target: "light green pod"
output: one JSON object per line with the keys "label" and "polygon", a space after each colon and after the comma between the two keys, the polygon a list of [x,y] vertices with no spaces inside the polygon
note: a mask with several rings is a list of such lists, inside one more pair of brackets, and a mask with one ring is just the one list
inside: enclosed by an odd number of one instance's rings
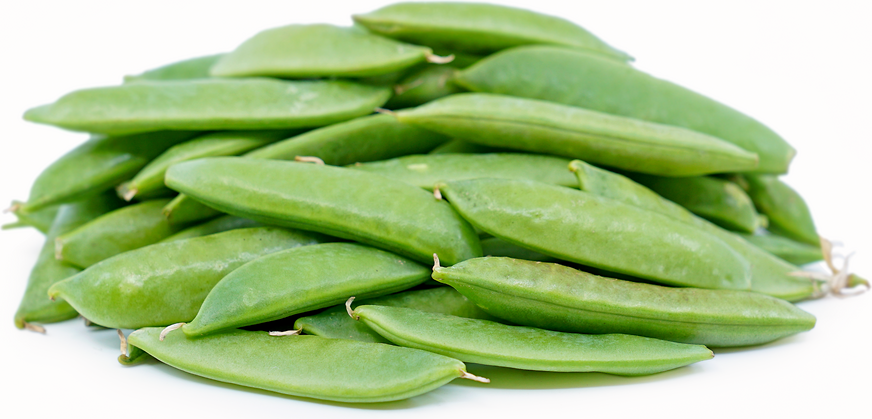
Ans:
{"label": "light green pod", "polygon": [[667,81],[655,78],[630,66],[581,52],[546,46],[533,46],[508,50],[489,57],[456,75],[454,82],[472,91],[501,94],[549,101],[601,112],[686,128],[722,139],[759,156],[759,163],[754,172],[785,173],[795,153],[794,149],[771,129],[750,117],[712,99]]}
{"label": "light green pod", "polygon": [[412,308],[365,305],[355,309],[352,315],[393,343],[401,346],[424,350],[458,359],[465,362],[529,370],[560,372],[600,372],[629,376],[647,375],[669,370],[710,359],[715,355],[703,345],[691,345],[625,334],[608,334],[588,335],[559,332],[537,328],[505,325],[488,320],[472,319],[438,313],[429,313]]}
{"label": "light green pod", "polygon": [[485,54],[520,45],[539,44],[559,45],[588,51],[610,59],[622,62],[632,60],[629,55],[610,46],[583,28],[568,20],[523,9],[485,3],[409,2],[389,5],[369,13],[352,16],[355,22],[378,34],[417,44],[481,54]]}
{"label": "light green pod", "polygon": [[160,211],[170,200],[160,199],[148,201],[118,209],[101,216],[73,230],[59,236],[55,241],[56,257],[68,263],[85,268],[116,255],[152,244],[172,235],[185,227],[184,225],[170,225]]}
{"label": "light green pod", "polygon": [[741,236],[747,241],[771,254],[792,264],[801,265],[824,260],[822,249],[818,246],[814,246],[796,241],[773,234],[758,234],[752,235],[748,234]]}
{"label": "light green pod", "polygon": [[699,229],[657,213],[582,191],[530,181],[485,178],[444,183],[437,186],[455,209],[476,227],[506,241],[556,258],[671,285],[719,289],[750,289],[750,264],[721,240]]}
{"label": "light green pod", "polygon": [[286,78],[349,77],[371,77],[402,70],[427,60],[433,54],[430,48],[407,44],[372,34],[356,27],[342,27],[326,24],[294,24],[262,31],[246,41],[230,53],[221,58],[210,70],[211,75],[217,77],[240,77],[263,76]]}
{"label": "light green pod", "polygon": [[162,213],[169,223],[173,225],[183,225],[189,223],[200,222],[222,215],[222,212],[194,200],[184,194],[179,194],[174,198],[162,209]]}
{"label": "light green pod", "polygon": [[451,80],[457,69],[451,66],[439,65],[429,65],[408,75],[393,86],[394,95],[384,106],[389,109],[398,109],[418,106],[449,95],[466,91],[464,89],[452,83]]}
{"label": "light green pod", "polygon": [[156,244],[127,252],[103,261],[66,280],[57,283],[48,290],[49,297],[65,299],[82,315],[97,324],[112,328],[136,328],[152,326],[162,326],[192,320],[209,292],[224,276],[246,263],[259,257],[285,249],[318,243],[329,240],[319,235],[270,227],[260,227],[230,231],[207,236]]}
{"label": "light green pod", "polygon": [[238,330],[197,339],[187,339],[183,333],[171,333],[161,342],[159,328],[147,328],[133,332],[129,337],[129,344],[145,351],[162,362],[188,373],[224,382],[302,397],[353,403],[383,402],[406,399],[435,389],[458,377],[475,377],[465,372],[465,366],[461,361],[424,351],[386,345],[311,336],[271,337],[267,333]]}
{"label": "light green pod", "polygon": [[429,152],[429,154],[468,153],[492,153],[513,152],[513,150],[488,146],[469,142],[457,139],[453,139],[435,148]]}
{"label": "light green pod", "polygon": [[[17,222],[5,224],[1,227],[3,230],[24,227],[32,227],[45,234],[47,234],[53,223],[60,208],[60,205],[46,207],[32,212],[23,211],[19,209],[12,214],[17,218]],[[24,203],[17,201],[13,201],[12,208],[19,207]]]}
{"label": "light green pod", "polygon": [[505,258],[476,258],[448,268],[435,266],[433,278],[454,287],[490,314],[517,324],[575,333],[623,333],[679,342],[721,347],[757,345],[811,329],[815,326],[815,317],[783,300],[753,292],[688,288],[673,288],[600,277],[557,264],[534,262]]}
{"label": "light green pod", "polygon": [[368,244],[423,262],[431,260],[433,253],[439,253],[449,265],[481,254],[479,240],[471,226],[444,202],[435,199],[433,195],[419,188],[374,174],[349,169],[306,163],[226,157],[215,157],[186,162],[172,166],[167,172],[166,181],[169,187],[227,213],[271,224],[311,230]]}
{"label": "light green pod", "polygon": [[776,234],[801,242],[820,247],[820,240],[808,206],[802,197],[793,189],[775,176],[757,175],[746,175],[744,177],[749,187],[748,192],[755,205],[760,212],[769,218],[768,230]]}
{"label": "light green pod", "polygon": [[555,262],[559,259],[511,243],[496,237],[481,238],[482,252],[483,256],[508,257],[525,260],[547,262]]}
{"label": "light green pod", "polygon": [[[356,299],[352,306],[371,305],[414,308],[425,312],[440,313],[467,318],[490,319],[495,319],[483,311],[461,294],[450,287],[443,286],[429,289],[408,291],[400,293],[361,301]],[[361,322],[355,321],[349,316],[345,305],[341,304],[326,310],[318,314],[297,319],[294,324],[294,329],[307,333],[327,338],[342,339],[349,339],[366,342],[387,343],[390,342]]]}
{"label": "light green pod", "polygon": [[225,215],[206,222],[180,231],[160,241],[161,243],[174,241],[197,237],[205,236],[222,232],[244,228],[259,227],[263,225],[255,221],[239,217],[229,215]]}
{"label": "light green pod", "polygon": [[369,114],[376,108],[382,106],[390,96],[390,89],[341,81],[286,81],[264,78],[242,79],[208,79],[143,82],[75,91],[64,96],[54,103],[30,109],[23,116],[28,121],[49,124],[72,130],[116,135],[161,130],[260,130],[314,127],[326,125]]}
{"label": "light green pod", "polygon": [[129,75],[124,77],[124,83],[144,81],[185,80],[206,78],[210,78],[209,70],[224,54],[216,54],[183,60],[149,70],[137,75]]}
{"label": "light green pod", "polygon": [[538,100],[515,98],[496,94],[466,93],[448,96],[414,109],[399,111],[396,115],[400,122],[415,125],[467,141],[495,147],[504,147],[538,153],[583,159],[590,162],[639,172],[664,176],[692,176],[713,173],[751,170],[757,166],[757,156],[729,143],[708,135],[678,127],[665,125]]}
{"label": "light green pod", "polygon": [[181,328],[188,337],[202,336],[224,330],[263,323],[339,304],[352,296],[367,298],[382,296],[411,288],[429,279],[429,269],[408,259],[377,249],[353,243],[327,243],[282,251],[253,260],[229,274],[216,285],[206,298],[196,317]]}

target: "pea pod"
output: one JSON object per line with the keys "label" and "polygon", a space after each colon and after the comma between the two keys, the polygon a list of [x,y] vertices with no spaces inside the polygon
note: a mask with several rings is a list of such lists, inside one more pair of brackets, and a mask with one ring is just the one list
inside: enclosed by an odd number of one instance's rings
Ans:
{"label": "pea pod", "polygon": [[455,82],[471,91],[501,94],[549,101],[596,111],[691,129],[722,139],[759,156],[759,164],[753,171],[769,173],[785,173],[796,151],[776,133],[750,117],[712,99],[667,81],[655,78],[632,67],[578,51],[545,46],[533,46],[512,49],[495,54],[456,75]]}
{"label": "pea pod", "polygon": [[774,176],[758,175],[748,175],[744,177],[749,187],[748,192],[755,205],[760,212],[768,217],[769,221],[768,229],[772,232],[800,242],[820,247],[820,239],[818,234],[808,206],[802,197],[792,188]]}
{"label": "pea pod", "polygon": [[222,215],[222,212],[192,199],[184,194],[179,194],[174,198],[162,209],[162,213],[169,223],[173,225],[183,225],[189,223],[200,222]]}
{"label": "pea pod", "polygon": [[582,191],[530,181],[495,179],[474,179],[450,182],[437,186],[457,211],[478,228],[506,241],[552,257],[671,285],[721,289],[748,289],[750,285],[750,264],[721,240],[703,231],[656,213]]}
{"label": "pea pod", "polygon": [[406,399],[435,389],[458,377],[487,381],[466,372],[465,365],[461,361],[420,350],[346,340],[321,338],[316,336],[270,337],[267,333],[238,330],[197,339],[188,339],[181,333],[170,333],[162,342],[159,337],[161,330],[156,327],[134,331],[129,337],[129,345],[143,350],[164,363],[186,372],[219,381],[291,395],[318,399],[357,403],[380,402]]}
{"label": "pea pod", "polygon": [[25,120],[53,125],[72,130],[116,135],[161,130],[257,130],[301,128],[322,126],[369,114],[376,108],[384,104],[390,96],[388,89],[341,81],[285,81],[263,78],[243,79],[207,79],[145,82],[80,90],[67,94],[54,103],[30,109],[24,114]]}
{"label": "pea pod", "polygon": [[227,215],[225,215],[195,226],[182,230],[177,233],[162,240],[159,242],[168,242],[209,235],[232,230],[255,227],[262,227],[260,223],[244,218]]}
{"label": "pea pod", "polygon": [[183,80],[207,78],[210,77],[209,70],[224,54],[217,54],[213,55],[198,57],[179,61],[146,71],[138,75],[128,76],[124,76],[124,83],[144,81]]}
{"label": "pea pod", "polygon": [[490,314],[517,324],[575,333],[622,333],[686,343],[723,347],[761,344],[814,328],[815,317],[785,301],[753,292],[688,288],[672,288],[600,277],[560,265],[503,258],[475,258],[451,267],[434,267],[433,278],[455,288]]}
{"label": "pea pod", "polygon": [[751,235],[741,235],[748,242],[771,254],[792,264],[801,265],[824,260],[823,254],[820,247],[798,242],[787,238],[772,234],[757,234]]}
{"label": "pea pod", "polygon": [[693,176],[712,173],[752,170],[757,166],[757,156],[723,140],[695,131],[538,100],[517,98],[501,95],[477,93],[466,93],[448,96],[417,108],[396,112],[400,122],[415,125],[467,141],[495,147],[504,147],[531,152],[583,159],[590,162],[638,172],[665,176]]}
{"label": "pea pod", "polygon": [[111,328],[135,328],[153,326],[165,326],[173,323],[189,321],[194,318],[208,293],[221,278],[245,263],[265,255],[289,248],[319,243],[328,240],[323,236],[269,227],[260,227],[229,231],[208,236],[157,244],[130,251],[105,260],[68,279],[57,283],[49,289],[49,296],[66,300],[81,314],[93,322]]}
{"label": "pea pod", "polygon": [[311,230],[376,246],[419,261],[429,260],[433,253],[439,253],[450,264],[481,255],[480,243],[472,227],[445,203],[434,199],[432,194],[408,184],[361,171],[314,164],[228,157],[218,157],[195,160],[174,165],[167,172],[166,182],[169,187],[227,213],[267,223]]}
{"label": "pea pod", "polygon": [[[45,234],[47,234],[60,208],[60,205],[46,207],[37,211],[29,212],[19,210],[13,213],[16,217],[17,221],[13,223],[5,224],[2,227],[3,230],[23,227],[32,227]],[[12,207],[20,207],[23,203],[14,200]]]}
{"label": "pea pod", "polygon": [[457,69],[450,66],[440,65],[430,65],[412,73],[406,76],[394,86],[394,95],[384,106],[389,109],[398,109],[418,106],[449,95],[466,91],[450,81]]}

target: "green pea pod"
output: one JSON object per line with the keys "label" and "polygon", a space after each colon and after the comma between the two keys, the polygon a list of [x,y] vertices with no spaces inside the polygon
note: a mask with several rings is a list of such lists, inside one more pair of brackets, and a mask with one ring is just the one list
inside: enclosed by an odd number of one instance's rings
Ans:
{"label": "green pea pod", "polygon": [[808,244],[795,241],[788,238],[772,234],[761,234],[751,235],[741,235],[747,241],[771,254],[792,264],[801,265],[824,260],[822,249],[818,246],[813,246]]}
{"label": "green pea pod", "polygon": [[[47,234],[53,223],[60,208],[60,204],[43,208],[36,211],[30,212],[19,210],[13,213],[17,217],[17,222],[6,224],[2,226],[2,230],[24,227],[32,227],[45,234]],[[19,207],[24,203],[13,200],[13,208]]]}
{"label": "green pea pod", "polygon": [[690,176],[733,171],[747,171],[757,167],[757,156],[725,141],[696,131],[539,100],[515,98],[502,95],[475,93],[464,93],[449,96],[410,110],[403,110],[396,113],[400,122],[415,125],[468,141],[495,147],[504,147],[531,152],[583,159],[590,162],[638,172],[665,176]]}
{"label": "green pea pod", "polygon": [[384,106],[389,109],[398,109],[418,106],[449,95],[466,91],[464,89],[452,83],[451,80],[457,69],[450,66],[438,65],[430,65],[412,73],[401,80],[394,87],[394,95]]}
{"label": "green pea pod", "polygon": [[482,252],[484,256],[508,257],[525,260],[547,262],[555,262],[559,259],[516,245],[496,237],[481,238]]}
{"label": "green pea pod", "polygon": [[189,223],[200,222],[222,215],[221,211],[217,210],[192,199],[184,194],[179,194],[174,198],[162,209],[162,213],[169,223],[173,225],[183,225]]}
{"label": "green pea pod", "polygon": [[575,333],[623,333],[685,343],[722,347],[756,345],[812,329],[815,324],[815,317],[783,300],[753,292],[688,288],[673,288],[600,277],[557,264],[541,263],[505,258],[476,258],[448,268],[435,266],[433,278],[455,288],[490,314],[517,324]]}
{"label": "green pea pod", "polygon": [[415,262],[388,252],[352,243],[330,243],[286,250],[256,259],[239,268],[222,279],[208,295],[196,317],[181,328],[188,337],[202,336],[224,330],[263,323],[335,305],[357,295],[363,298],[377,297],[411,288],[429,279],[429,270]]}
{"label": "green pea pod", "polygon": [[409,398],[435,389],[458,377],[487,381],[467,373],[461,361],[424,351],[385,345],[337,339],[326,339],[315,336],[271,337],[267,333],[238,330],[197,339],[187,339],[183,333],[172,333],[160,340],[161,329],[147,328],[133,332],[128,339],[131,346],[140,348],[159,360],[177,369],[214,380],[296,396],[352,403],[384,402]]}
{"label": "green pea pod", "polygon": [[412,308],[365,305],[355,309],[352,315],[393,343],[401,346],[424,350],[458,359],[465,362],[530,370],[561,372],[600,372],[629,376],[647,375],[669,370],[713,358],[713,352],[701,345],[691,345],[625,334],[608,334],[588,335],[559,332],[529,327],[503,325],[489,320],[471,319],[437,313],[430,313]]}
{"label": "green pea pod", "polygon": [[657,213],[582,191],[530,181],[495,179],[474,179],[451,182],[437,186],[455,209],[466,219],[482,230],[506,241],[559,259],[574,262],[670,285],[720,289],[750,289],[750,264],[721,240],[699,229]]}
{"label": "green pea pod", "polygon": [[419,188],[374,174],[343,168],[305,163],[226,157],[215,157],[186,162],[172,166],[167,172],[166,182],[169,187],[227,213],[267,223],[315,231],[368,244],[421,261],[429,261],[433,253],[440,253],[449,265],[481,254],[479,240],[471,226],[445,203],[434,199],[433,195]]}
{"label": "green pea pod", "polygon": [[161,199],[148,201],[118,209],[101,216],[73,230],[59,236],[56,240],[56,257],[68,263],[85,268],[116,255],[152,244],[172,235],[182,229],[185,225],[170,225],[160,211],[170,200]]}
{"label": "green pea pod", "polygon": [[109,194],[102,194],[82,201],[62,205],[58,208],[57,216],[46,235],[46,241],[41,250],[35,266],[31,271],[25,291],[14,318],[16,327],[20,329],[25,328],[31,323],[52,323],[76,317],[78,313],[65,301],[60,299],[53,301],[46,297],[47,290],[55,283],[81,272],[79,268],[55,259],[55,238],[60,235],[77,227],[102,214],[115,208],[121,204],[119,200]]}
{"label": "green pea pod", "polygon": [[67,94],[54,103],[30,109],[23,115],[27,121],[49,124],[72,130],[116,135],[161,130],[251,130],[286,129],[322,126],[369,114],[388,100],[390,93],[389,89],[341,81],[285,81],[263,78],[242,79],[206,79],[144,82],[80,90]]}
{"label": "green pea pod", "polygon": [[206,78],[210,78],[209,70],[224,54],[217,54],[207,56],[197,57],[176,62],[146,71],[138,75],[128,76],[124,76],[124,83],[144,81],[185,80]]}
{"label": "green pea pod", "polygon": [[350,165],[349,168],[366,171],[408,183],[431,191],[437,182],[480,178],[527,179],[550,184],[577,188],[578,182],[574,175],[566,170],[569,160],[557,157],[516,153],[494,153],[492,154],[443,154],[411,155],[383,161]]}
{"label": "green pea pod", "polygon": [[265,30],[247,40],[233,51],[220,59],[210,70],[210,75],[218,77],[240,77],[263,76],[286,78],[349,77],[371,77],[402,70],[425,61],[432,56],[432,49],[400,42],[373,34],[355,27],[342,27],[326,24],[316,24],[304,25],[296,24]]}
{"label": "green pea pod", "polygon": [[549,44],[581,49],[612,60],[623,62],[633,60],[629,55],[610,46],[583,28],[568,20],[523,9],[491,4],[434,2],[414,3],[409,2],[389,5],[366,14],[352,15],[355,22],[378,34],[417,44],[481,54],[485,54],[521,45],[538,44]]}
{"label": "green pea pod", "polygon": [[476,63],[485,57],[485,55],[475,54],[436,47],[433,51],[435,55],[443,57],[453,56],[455,58],[450,62],[450,66],[459,69],[464,69]]}
{"label": "green pea pod", "polygon": [[513,150],[482,145],[461,140],[454,139],[435,148],[428,153],[431,154],[447,154],[452,153],[456,154],[461,153],[477,153],[481,154],[486,153],[494,153],[513,152]]}
{"label": "green pea pod", "polygon": [[111,328],[134,328],[165,325],[193,320],[210,290],[219,280],[238,267],[259,257],[282,250],[327,241],[323,236],[269,227],[234,230],[207,236],[156,244],[127,252],[105,260],[66,280],[57,283],[48,290],[49,297],[65,299],[81,314],[93,322]]}
{"label": "green pea pod", "polygon": [[717,237],[750,262],[751,272],[751,290],[791,301],[796,301],[818,296],[822,283],[804,278],[797,277],[790,274],[801,269],[774,256],[744,240],[739,236],[723,229],[714,224],[694,215],[686,209],[666,199],[649,189],[621,175],[597,168],[577,160],[570,163],[570,169],[578,175],[580,189],[587,192],[650,211],[656,212],[683,223],[691,225]]}
{"label": "green pea pod", "polygon": [[174,241],[197,237],[205,236],[222,232],[244,228],[259,227],[263,225],[255,221],[235,216],[225,215],[206,222],[180,231],[160,241],[161,243]]}
{"label": "green pea pod", "polygon": [[744,177],[749,187],[748,192],[755,205],[760,212],[768,217],[769,222],[768,229],[774,233],[804,243],[820,247],[820,239],[818,234],[808,206],[802,197],[793,189],[775,176],[757,175],[746,175]]}
{"label": "green pea pod", "polygon": [[691,129],[722,139],[759,156],[759,163],[754,172],[785,173],[795,153],[794,149],[772,130],[754,119],[712,99],[667,81],[656,78],[626,65],[581,52],[545,46],[515,48],[491,56],[456,75],[455,82],[471,91],[493,93],[543,100],[590,109],[596,111]]}
{"label": "green pea pod", "polygon": [[[488,319],[494,319],[457,291],[450,287],[443,286],[429,289],[408,291],[396,294],[355,302],[352,307],[365,304],[372,305],[413,308],[427,312],[448,314],[467,318]],[[390,342],[361,322],[355,321],[349,316],[345,305],[341,304],[326,310],[318,314],[297,319],[294,324],[294,329],[310,334],[328,338],[343,339],[349,339],[366,342],[387,343]]]}
{"label": "green pea pod", "polygon": [[170,147],[195,136],[197,132],[160,132],[119,137],[99,137],[93,138],[75,148],[47,167],[37,178],[31,188],[28,202],[11,207],[17,213],[32,213],[51,206],[66,202],[70,202],[111,189],[128,179],[155,157]]}

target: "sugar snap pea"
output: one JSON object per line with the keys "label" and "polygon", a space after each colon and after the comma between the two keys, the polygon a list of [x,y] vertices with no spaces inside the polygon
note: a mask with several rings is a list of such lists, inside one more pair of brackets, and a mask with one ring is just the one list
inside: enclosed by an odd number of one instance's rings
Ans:
{"label": "sugar snap pea", "polygon": [[49,295],[54,298],[60,297],[67,301],[82,315],[95,323],[111,328],[135,328],[153,326],[165,326],[173,323],[190,321],[195,317],[204,299],[215,284],[231,271],[258,257],[293,247],[319,243],[329,239],[319,235],[270,227],[259,227],[234,230],[207,236],[156,244],[127,252],[105,260],[68,279],[57,283],[49,289]]}
{"label": "sugar snap pea", "polygon": [[518,324],[568,332],[587,333],[623,333],[681,342],[719,347],[754,345],[768,342],[814,328],[815,317],[787,302],[770,296],[744,291],[673,288],[600,277],[556,264],[526,261],[507,258],[475,258],[450,267],[434,267],[433,278],[454,287],[492,315]]}
{"label": "sugar snap pea", "polygon": [[670,285],[723,289],[748,289],[750,285],[750,267],[747,261],[722,241],[708,233],[660,214],[582,191],[530,181],[485,178],[443,183],[437,186],[455,209],[476,227],[508,242],[563,260],[574,262]]}
{"label": "sugar snap pea", "polygon": [[394,95],[384,106],[389,109],[398,109],[418,106],[439,98],[465,91],[464,89],[452,83],[451,80],[457,69],[447,65],[430,65],[406,76],[394,86]]}
{"label": "sugar snap pea", "polygon": [[[1,227],[3,230],[24,227],[32,227],[45,234],[47,234],[60,208],[60,204],[43,208],[36,211],[30,212],[19,210],[12,213],[17,218],[17,222],[5,224]],[[13,201],[12,208],[19,207],[24,203],[17,201]]]}
{"label": "sugar snap pea", "polygon": [[182,80],[206,78],[210,77],[209,70],[224,54],[216,54],[183,60],[149,70],[137,75],[129,75],[124,77],[124,83],[143,81]]}
{"label": "sugar snap pea", "polygon": [[773,234],[747,234],[741,236],[747,241],[771,254],[792,264],[802,265],[823,260],[824,259],[822,251],[820,247],[811,245],[793,240]]}
{"label": "sugar snap pea", "polygon": [[405,183],[362,171],[305,163],[226,157],[214,157],[176,164],[167,171],[166,182],[169,187],[227,213],[266,223],[310,230],[365,243],[422,261],[439,252],[449,264],[481,255],[479,240],[471,226],[445,203],[434,199],[432,194]]}
{"label": "sugar snap pea", "polygon": [[749,188],[748,192],[758,210],[767,216],[769,221],[768,229],[772,232],[803,243],[820,246],[820,238],[818,234],[808,206],[802,197],[793,189],[775,176],[761,175],[746,175],[745,179]]}
{"label": "sugar snap pea", "polygon": [[550,101],[606,113],[683,127],[714,136],[758,155],[760,160],[755,172],[785,173],[796,151],[777,134],[766,126],[744,114],[702,95],[667,81],[655,78],[632,67],[582,52],[546,46],[532,46],[503,51],[487,58],[456,75],[454,82],[472,91],[502,94]]}
{"label": "sugar snap pea", "polygon": [[160,130],[256,130],[301,128],[321,126],[369,114],[388,100],[390,93],[388,89],[345,81],[285,81],[263,78],[241,79],[206,79],[144,82],[80,90],[67,94],[54,103],[30,109],[23,116],[29,121],[54,125],[67,129],[115,135]]}
{"label": "sugar snap pea", "polygon": [[399,122],[415,125],[468,141],[490,146],[511,148],[531,152],[583,159],[590,162],[645,173],[666,176],[692,176],[712,173],[753,170],[757,165],[757,156],[720,139],[694,131],[540,100],[517,98],[501,95],[477,93],[461,93],[442,98],[417,108],[396,112]]}
{"label": "sugar snap pea", "polygon": [[161,242],[167,242],[197,237],[200,237],[222,232],[243,228],[259,227],[263,224],[247,219],[229,215],[219,217],[198,225],[187,228],[160,241]]}
{"label": "sugar snap pea", "polygon": [[438,313],[430,313],[412,308],[364,305],[356,308],[351,314],[384,337],[397,345],[419,349],[474,363],[530,370],[565,372],[599,372],[632,376],[652,374],[673,369],[713,358],[712,351],[701,345],[691,345],[625,334],[608,334],[588,335],[559,332],[529,327],[503,325],[489,320],[471,319]]}

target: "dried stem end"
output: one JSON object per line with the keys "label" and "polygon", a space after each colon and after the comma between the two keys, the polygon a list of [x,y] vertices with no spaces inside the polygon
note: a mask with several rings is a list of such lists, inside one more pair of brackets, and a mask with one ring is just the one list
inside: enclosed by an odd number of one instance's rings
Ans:
{"label": "dried stem end", "polygon": [[46,331],[44,327],[30,323],[27,322],[23,322],[23,329],[43,334],[46,334]]}
{"label": "dried stem end", "polygon": [[319,165],[325,165],[325,162],[320,158],[313,156],[295,156],[294,160],[298,162],[311,163],[313,163]]}
{"label": "dried stem end", "polygon": [[159,336],[159,341],[164,341],[164,340],[168,333],[180,328],[186,324],[187,323],[181,322],[169,326],[162,330]]}
{"label": "dried stem end", "polygon": [[484,377],[480,377],[472,374],[466,371],[461,371],[462,373],[463,374],[459,377],[461,378],[483,383],[490,383],[490,379]]}
{"label": "dried stem end", "polygon": [[453,54],[446,56],[439,56],[431,53],[426,55],[426,62],[434,64],[447,64],[454,61],[455,57]]}
{"label": "dried stem end", "polygon": [[359,316],[355,316],[355,315],[352,308],[351,307],[352,302],[354,301],[355,297],[352,296],[347,300],[345,304],[346,310],[350,317],[355,320],[359,320]]}
{"label": "dried stem end", "polygon": [[297,330],[279,331],[272,331],[268,333],[270,337],[271,336],[279,337],[282,336],[290,336],[299,335],[301,334],[303,329],[301,328]]}

